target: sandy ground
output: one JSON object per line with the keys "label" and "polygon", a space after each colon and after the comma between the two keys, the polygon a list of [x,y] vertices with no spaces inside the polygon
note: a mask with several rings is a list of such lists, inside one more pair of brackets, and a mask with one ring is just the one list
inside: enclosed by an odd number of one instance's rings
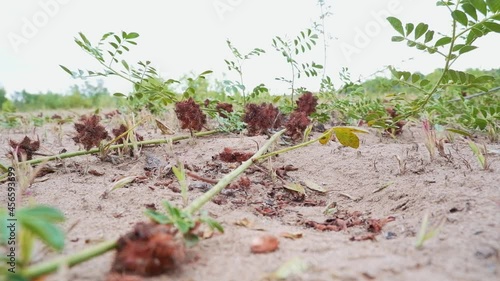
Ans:
{"label": "sandy ground", "polygon": [[[402,136],[396,139],[381,136],[375,129],[368,135],[360,135],[362,142],[359,150],[343,147],[334,141],[326,145],[314,144],[306,148],[287,153],[262,164],[259,169],[249,169],[245,175],[252,180],[249,188],[220,195],[203,207],[224,226],[226,232],[207,239],[188,251],[188,259],[179,269],[164,275],[144,280],[240,280],[261,280],[289,260],[298,258],[308,265],[307,269],[287,280],[500,280],[500,155],[488,155],[492,165],[489,171],[481,170],[466,141],[458,136],[445,148],[452,155],[449,160],[438,156],[431,162],[420,128],[406,126]],[[109,193],[114,178],[130,175],[145,175],[145,153],[151,153],[165,162],[173,162],[171,151],[165,146],[144,148],[139,159],[126,157],[119,163],[102,162],[94,156],[84,156],[65,160],[56,166],[56,162],[48,163],[57,170],[30,187],[23,199],[54,206],[63,211],[67,219],[63,226],[69,232],[63,254],[72,253],[106,239],[114,239],[131,230],[135,223],[146,219],[143,213],[147,205],[160,208],[163,200],[181,204],[176,182],[163,186],[158,184],[169,180],[159,175],[151,175],[141,182]],[[267,140],[265,136],[252,137],[220,134],[196,139],[195,143],[183,140],[173,146],[175,154],[199,175],[214,179],[221,178],[238,165],[214,159],[225,147],[253,153]],[[306,225],[308,221],[323,222],[336,214],[323,215],[326,205],[334,203],[339,212],[361,212],[364,218],[393,218],[372,241],[350,241],[350,237],[358,237],[367,234],[366,226],[361,225],[338,231],[320,231]],[[65,125],[60,143],[53,125],[49,124],[35,130],[1,130],[0,143],[6,153],[9,139],[19,140],[25,136],[39,136],[42,143],[41,153],[56,153],[64,148],[70,151],[79,149],[71,139],[73,132],[71,125]],[[70,269],[46,280],[104,280],[112,262],[114,253],[109,253]],[[307,189],[306,198],[299,198],[283,188],[282,182],[273,178],[265,169],[276,168],[291,164],[298,170],[285,173],[286,180],[296,182],[311,180],[325,188],[328,192],[320,193]],[[425,243],[423,249],[415,249],[416,236],[426,212],[432,224],[444,221],[438,235]],[[250,248],[251,239],[264,234],[279,236],[280,245],[277,251],[265,254],[252,254]],[[191,200],[203,193],[195,179],[189,179],[194,188],[188,193]],[[152,129],[144,128],[139,131],[147,139],[162,137]],[[282,237],[282,233],[301,233],[303,238],[293,240]],[[244,218],[253,223],[250,227],[235,225]],[[101,177],[86,173],[86,169],[105,173]],[[5,188],[1,188],[1,205],[5,205]],[[500,145],[488,143],[488,148],[499,150]],[[265,209],[274,211],[265,215],[261,211]],[[7,159],[2,155],[1,161],[8,164]],[[117,122],[106,125],[108,130]]]}

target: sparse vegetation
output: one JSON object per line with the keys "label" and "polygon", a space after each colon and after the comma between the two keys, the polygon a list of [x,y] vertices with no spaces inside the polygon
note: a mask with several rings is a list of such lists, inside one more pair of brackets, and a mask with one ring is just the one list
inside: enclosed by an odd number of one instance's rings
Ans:
{"label": "sparse vegetation", "polygon": [[[320,1],[321,21],[314,30],[307,29],[291,40],[278,36],[272,38],[272,47],[281,54],[290,68],[290,73],[276,79],[288,84],[291,91],[285,98],[271,95],[263,83],[248,92],[244,80],[243,64],[251,57],[264,56],[265,50],[257,48],[244,55],[227,39],[227,44],[235,60],[225,60],[227,67],[238,74],[240,81],[224,82],[219,93],[207,91],[206,71],[198,75],[187,76],[181,81],[161,77],[150,61],[141,61],[132,66],[123,55],[137,43],[137,32],[106,33],[94,44],[82,32],[75,40],[77,45],[100,64],[101,70],[73,70],[61,65],[64,71],[76,78],[116,76],[131,82],[131,94],[118,93],[113,98],[101,84],[95,87],[85,83],[83,94],[77,86],[70,95],[17,93],[12,100],[7,99],[4,90],[0,88],[1,122],[4,131],[22,127],[25,132],[45,129],[52,122],[55,138],[61,148],[65,134],[80,147],[74,151],[44,154],[48,137],[25,137],[20,140],[8,139],[8,153],[12,168],[0,163],[0,181],[12,180],[17,186],[17,209],[0,210],[0,246],[8,248],[7,218],[16,218],[21,228],[16,233],[19,244],[18,272],[7,277],[15,280],[37,280],[56,271],[78,264],[112,250],[117,250],[109,274],[118,278],[157,276],[181,266],[186,262],[186,249],[219,232],[223,234],[225,221],[217,221],[218,215],[203,210],[209,201],[221,206],[231,199],[232,209],[250,205],[254,214],[272,218],[290,216],[288,206],[319,207],[327,217],[323,223],[305,219],[297,211],[297,225],[316,231],[342,231],[352,227],[364,228],[363,233],[349,237],[349,241],[376,241],[382,234],[387,241],[396,237],[395,230],[381,232],[386,225],[401,219],[391,214],[404,211],[411,200],[386,187],[394,183],[383,176],[403,177],[424,174],[428,165],[456,165],[447,146],[467,144],[484,172],[493,169],[486,144],[478,145],[472,138],[482,138],[483,142],[498,143],[500,128],[500,105],[498,101],[499,70],[453,70],[452,65],[464,54],[475,50],[474,42],[493,32],[500,33],[500,4],[494,1],[437,1],[437,5],[449,10],[452,23],[450,34],[438,34],[425,23],[405,23],[394,17],[386,18],[398,34],[392,40],[444,58],[444,67],[427,75],[391,69],[393,79],[377,78],[361,83],[351,81],[346,67],[342,74],[345,85],[336,91],[330,79],[323,71],[318,94],[295,86],[300,76],[317,77],[323,66],[313,62],[301,63],[297,57],[312,49],[320,38],[316,31],[326,38],[324,18],[330,15],[324,0]],[[139,182],[154,192],[159,185],[170,198],[162,198],[162,211],[158,211],[154,203],[145,204],[148,222],[139,222],[118,239],[105,241],[76,253],[47,260],[35,260],[37,242],[57,251],[64,250],[65,234],[56,224],[66,219],[61,210],[20,198],[29,195],[29,189],[49,161],[58,161],[51,169],[67,173],[77,172],[84,176],[102,176],[104,172],[82,168],[76,159],[70,166],[62,160],[83,155],[98,155],[102,165],[121,174],[113,176],[113,187],[98,198],[103,200],[120,192],[132,192],[125,188]],[[373,165],[376,175],[386,183],[368,194],[375,205],[383,194],[398,202],[394,207],[383,209],[392,215],[381,219],[368,218],[369,212],[350,211],[324,195],[333,192],[347,200],[351,206],[363,199],[361,188],[356,187],[352,194],[331,190],[310,179],[301,179],[286,174],[299,169],[277,157],[293,151],[307,151],[314,144],[336,146],[311,157],[320,164],[309,171],[326,170],[333,175],[339,171],[327,166],[341,159],[362,158],[371,151],[357,151],[356,155],[345,152],[344,147],[359,148],[363,143],[356,134],[375,132],[382,142],[398,142],[400,137],[416,139],[409,126],[420,126],[430,161],[418,157],[419,142],[405,150],[403,158],[395,154],[397,168],[391,155],[381,155],[388,171],[378,171],[376,155]],[[184,161],[173,146],[178,141],[220,133],[238,133],[235,143],[249,138],[257,145],[243,151],[221,146],[218,152],[200,151],[195,158],[205,157],[202,167]],[[18,111],[32,110],[38,103],[39,109],[86,108],[114,107],[112,112],[102,114],[98,108],[92,114],[69,117],[22,114]],[[406,229],[399,234],[416,236],[415,248],[420,249],[443,228],[446,217],[442,215],[432,227],[426,210],[418,234]],[[133,170],[143,150],[168,144],[171,154],[167,160],[148,153],[145,168]],[[278,250],[279,240],[272,234],[252,244],[251,253],[267,253]],[[300,273],[308,268],[299,258],[269,276],[290,276],[285,271]],[[159,128],[162,134],[174,134],[167,138],[152,139],[151,128]],[[349,185],[357,175],[348,167],[340,173],[349,173]],[[282,237],[294,240],[303,235],[286,233]],[[190,176],[203,184],[191,186]],[[175,135],[176,131],[189,130],[189,135]],[[62,125],[74,121],[71,132]],[[240,220],[236,225],[249,226],[248,220]],[[460,141],[456,140],[444,132],[460,135]],[[169,112],[174,120],[162,123]],[[437,181],[425,178],[424,182],[429,185]],[[462,210],[454,207],[448,211],[452,213]],[[195,189],[203,190],[203,194],[195,195]],[[189,153],[192,147],[187,147],[183,153]],[[448,185],[447,175],[442,185]]]}

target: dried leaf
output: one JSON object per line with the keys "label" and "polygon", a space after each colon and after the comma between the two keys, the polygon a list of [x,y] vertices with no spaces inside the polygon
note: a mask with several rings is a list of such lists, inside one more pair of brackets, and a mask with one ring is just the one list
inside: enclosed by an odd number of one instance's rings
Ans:
{"label": "dried leaf", "polygon": [[280,236],[286,238],[293,240],[295,240],[299,239],[303,237],[303,234],[299,232],[294,233],[284,232],[285,233],[281,233]]}
{"label": "dried leaf", "polygon": [[124,177],[114,182],[113,186],[111,190],[112,191],[114,191],[116,189],[122,188],[128,184],[132,183],[137,177],[138,176],[126,176],[128,177]]}
{"label": "dried leaf", "polygon": [[267,234],[253,239],[251,245],[251,252],[254,253],[267,253],[272,252],[278,249],[279,243],[279,242],[278,238],[272,235]]}
{"label": "dried leaf", "polygon": [[311,180],[304,180],[305,185],[310,189],[316,191],[323,193],[327,192],[325,191],[327,190],[323,187],[317,184]]}
{"label": "dried leaf", "polygon": [[246,218],[244,218],[235,222],[234,223],[235,225],[240,226],[246,227],[249,228],[253,225],[253,222]]}
{"label": "dried leaf", "polygon": [[372,191],[372,193],[376,193],[381,191],[393,184],[393,182],[389,182],[376,189]]}
{"label": "dried leaf", "polygon": [[305,196],[305,190],[303,186],[297,183],[288,183],[284,185],[284,189],[285,188],[292,191],[298,192],[300,194],[304,194]]}
{"label": "dried leaf", "polygon": [[88,173],[95,176],[101,176],[105,174],[104,172],[98,172],[97,170],[93,169],[91,170],[89,170]]}
{"label": "dried leaf", "polygon": [[162,133],[163,134],[170,135],[174,134],[174,131],[157,119],[155,119],[156,124],[158,128],[159,128]]}

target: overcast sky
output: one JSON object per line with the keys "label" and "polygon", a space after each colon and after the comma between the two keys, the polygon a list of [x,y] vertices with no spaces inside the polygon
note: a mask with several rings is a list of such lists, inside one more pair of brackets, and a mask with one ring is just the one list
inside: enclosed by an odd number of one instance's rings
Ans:
{"label": "overcast sky", "polygon": [[[156,0],[136,1],[124,0],[88,1],[64,0],[36,0],[12,1],[0,0],[0,84],[10,93],[24,89],[30,92],[47,91],[65,92],[73,84],[83,82],[70,77],[57,66],[62,64],[72,69],[78,68],[99,70],[95,62],[74,43],[73,38],[81,31],[94,43],[106,32],[115,31],[139,32],[138,44],[125,58],[131,63],[141,60],[150,60],[164,78],[177,78],[189,72],[199,73],[209,69],[214,71],[213,78],[223,79],[225,72],[228,79],[235,79],[236,75],[228,73],[224,59],[231,59],[231,54],[225,42],[228,37],[243,53],[257,47],[266,49],[266,54],[251,60],[245,66],[246,83],[249,88],[263,82],[280,95],[287,87],[273,78],[282,76],[289,77],[289,68],[281,55],[271,48],[271,39],[277,35],[292,38],[319,19],[320,10],[316,0],[178,0],[162,1]],[[404,22],[427,22],[435,31],[448,32],[450,24],[448,12],[444,7],[436,7],[434,0],[325,0],[331,7],[332,16],[327,19],[326,30],[333,37],[328,43],[326,70],[339,87],[338,74],[342,67],[349,67],[352,79],[365,78],[389,64],[408,70],[426,73],[444,65],[439,55],[429,55],[389,40],[396,32],[383,20],[388,16],[396,16]],[[496,68],[500,66],[500,57],[498,53],[500,38],[499,34],[491,34],[477,42],[479,49],[466,55],[456,63],[455,68]],[[321,43],[310,54],[298,57],[298,61],[323,63],[323,49]],[[129,90],[131,85],[117,79],[107,78],[103,81],[111,92]],[[299,80],[297,84],[317,91],[318,81]]]}

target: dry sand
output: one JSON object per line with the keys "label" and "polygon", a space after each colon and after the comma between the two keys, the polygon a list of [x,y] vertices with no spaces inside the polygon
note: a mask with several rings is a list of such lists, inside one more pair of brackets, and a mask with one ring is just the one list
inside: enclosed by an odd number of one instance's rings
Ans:
{"label": "dry sand", "polygon": [[[262,164],[260,170],[249,168],[247,176],[253,181],[248,189],[217,196],[216,203],[210,202],[203,207],[225,227],[225,234],[216,234],[188,251],[188,259],[178,270],[149,280],[228,280],[248,281],[260,280],[290,259],[298,257],[308,265],[308,269],[289,280],[500,280],[500,155],[488,155],[492,163],[490,171],[481,170],[466,141],[457,135],[454,142],[445,146],[451,155],[449,160],[439,156],[431,161],[420,128],[406,126],[402,136],[395,139],[384,137],[374,130],[368,135],[360,135],[362,142],[359,150],[343,147],[335,141],[326,145],[314,144],[306,148],[287,153]],[[56,172],[33,184],[22,199],[56,207],[63,211],[67,219],[63,226],[65,230],[75,225],[68,234],[63,254],[73,253],[106,239],[115,239],[131,230],[135,223],[146,220],[143,213],[147,205],[153,204],[160,209],[163,200],[181,204],[176,181],[168,186],[157,185],[169,179],[155,175],[104,195],[111,188],[113,179],[129,175],[144,175],[145,153],[151,153],[166,162],[174,163],[168,145],[144,148],[138,160],[126,156],[120,164],[101,161],[94,156],[84,156],[65,160],[56,167]],[[173,146],[175,154],[201,176],[214,179],[220,178],[238,165],[214,159],[225,147],[253,153],[267,140],[265,136],[249,137],[237,135],[221,134],[196,139],[195,143],[183,140]],[[319,231],[304,224],[308,221],[322,222],[333,216],[323,214],[326,204],[333,202],[340,211],[360,211],[365,218],[386,218],[392,216],[395,220],[386,224],[374,241],[350,241],[351,237],[366,234],[366,226],[357,226],[340,231]],[[61,144],[51,124],[25,134],[19,130],[2,130],[0,141],[6,153],[9,139],[19,140],[26,135],[32,137],[38,135],[42,143],[41,153],[56,153],[64,148],[70,151],[79,149],[71,139],[73,132],[71,125],[65,125]],[[113,260],[112,252],[72,268],[46,280],[104,280]],[[277,168],[292,164],[297,170],[287,172],[286,180],[298,182],[311,179],[329,192],[321,193],[308,190],[305,199],[298,198],[282,187],[282,182],[263,172],[270,167]],[[252,239],[265,233],[279,236],[280,244],[278,251],[266,254],[252,254],[249,249]],[[437,236],[427,241],[422,250],[415,249],[416,237],[425,213],[432,223],[444,222]],[[147,139],[162,137],[151,129],[144,129],[139,132]],[[294,240],[280,237],[281,233],[301,233],[304,237]],[[254,224],[250,227],[239,226],[234,223],[246,218]],[[188,193],[191,200],[203,193],[201,189],[195,188]],[[275,210],[274,215],[267,216],[258,211],[264,208]],[[86,169],[105,173],[101,177],[86,173]],[[0,204],[5,205],[5,188],[1,188]],[[488,143],[488,148],[499,150],[500,145]],[[196,186],[197,181],[190,177],[190,182]],[[55,167],[57,162],[50,162],[49,166]],[[1,162],[8,162],[3,155]]]}

